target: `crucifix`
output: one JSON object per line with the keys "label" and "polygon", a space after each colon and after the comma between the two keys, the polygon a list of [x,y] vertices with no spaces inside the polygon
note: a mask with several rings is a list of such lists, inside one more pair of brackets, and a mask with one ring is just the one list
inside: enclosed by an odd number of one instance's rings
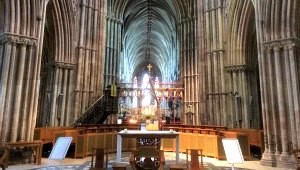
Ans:
{"label": "crucifix", "polygon": [[150,74],[151,72],[152,65],[150,64],[149,63],[147,67],[149,72]]}

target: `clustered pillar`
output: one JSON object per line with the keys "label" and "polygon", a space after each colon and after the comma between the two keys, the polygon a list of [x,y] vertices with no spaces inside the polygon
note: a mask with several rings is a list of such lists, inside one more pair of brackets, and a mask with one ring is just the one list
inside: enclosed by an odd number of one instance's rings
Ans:
{"label": "clustered pillar", "polygon": [[[44,7],[47,1],[39,2],[40,1],[31,0],[30,3],[25,3],[18,1],[10,1],[6,0],[2,5],[5,5],[4,10],[5,17],[3,33],[0,36],[0,103],[0,143],[32,140],[33,136],[33,131],[35,127],[35,122],[37,106],[37,102],[39,87],[38,87],[40,59],[38,55],[39,47],[39,37],[41,34],[38,29],[42,24],[39,19],[46,9]],[[36,9],[40,10],[37,12],[32,12]],[[30,5],[35,8],[29,8]]]}
{"label": "clustered pillar", "polygon": [[[31,136],[26,133],[31,133],[24,130],[25,128],[31,130],[34,126],[34,119],[35,115],[29,111],[33,111],[36,106],[33,102],[37,91],[33,90],[37,87],[33,80],[37,77],[34,77],[36,71],[36,67],[28,67],[27,63],[31,61],[33,53],[32,51],[36,49],[37,40],[32,37],[22,36],[15,34],[11,33],[2,34],[0,43],[1,49],[1,61],[3,65],[1,75],[1,88],[0,97],[1,95],[0,104],[0,123],[2,127],[0,128],[1,132],[0,134],[2,141],[2,143],[10,141],[25,140],[29,140]],[[30,86],[35,88],[27,88]],[[27,136],[27,139],[24,138]],[[31,75],[28,73],[32,73]]]}
{"label": "clustered pillar", "polygon": [[300,133],[299,128],[300,124],[299,119],[299,88],[299,77],[298,73],[299,61],[295,58],[295,54],[298,49],[299,44],[297,39],[290,38],[290,39],[279,40],[264,42],[264,47],[265,55],[262,59],[263,69],[263,76],[267,78],[262,80],[263,86],[268,86],[271,88],[264,88],[263,94],[265,94],[264,101],[265,101],[264,105],[263,116],[265,123],[264,127],[265,131],[265,151],[262,159],[262,163],[267,165],[272,163],[272,161],[276,161],[280,164],[291,164],[288,166],[293,166],[294,157],[292,153],[293,150],[299,148],[299,135]]}
{"label": "clustered pillar", "polygon": [[103,92],[103,84],[102,86],[104,59],[103,57],[104,53],[103,47],[105,35],[105,9],[106,5],[103,0],[98,1],[88,0],[81,0],[80,5],[79,22],[78,39],[78,43],[76,51],[77,57],[77,61],[75,91],[75,120],[90,106],[100,97]]}
{"label": "clustered pillar", "polygon": [[[296,1],[291,0],[287,3],[282,1],[255,1],[256,16],[256,24],[258,44],[258,53],[260,76],[261,101],[263,122],[265,149],[261,160],[261,164],[271,166],[290,168],[294,169],[297,165],[293,151],[300,148],[300,128],[299,99],[300,95],[299,88],[300,83],[299,78],[299,68],[300,60],[295,56],[299,55],[299,41],[296,28],[298,27],[293,24],[297,22],[297,9]],[[264,6],[272,6],[273,8],[262,9]]]}
{"label": "clustered pillar", "polygon": [[205,83],[207,84],[207,111],[203,117],[203,121],[205,124],[226,125],[227,121],[225,117],[226,113],[225,104],[227,92],[226,94],[225,90],[224,67],[224,58],[223,35],[223,16],[223,10],[222,1],[216,1],[204,0],[205,8],[206,40],[205,42],[207,47],[205,63],[206,61],[206,73],[207,79]]}
{"label": "clustered pillar", "polygon": [[197,46],[197,30],[196,32],[197,24],[197,17],[195,12],[197,8],[197,2],[193,1],[192,3],[188,3],[186,4],[190,10],[187,16],[183,16],[182,20],[179,23],[179,30],[180,34],[179,34],[181,49],[180,53],[181,57],[182,64],[183,62],[182,69],[182,80],[185,85],[184,88],[184,110],[183,114],[190,112],[194,113],[194,115],[190,115],[193,117],[182,115],[181,117],[186,119],[181,120],[186,123],[191,122],[191,120],[185,120],[188,118],[192,118],[193,124],[200,124],[199,107],[199,95],[198,91],[199,87],[198,61],[199,60]]}

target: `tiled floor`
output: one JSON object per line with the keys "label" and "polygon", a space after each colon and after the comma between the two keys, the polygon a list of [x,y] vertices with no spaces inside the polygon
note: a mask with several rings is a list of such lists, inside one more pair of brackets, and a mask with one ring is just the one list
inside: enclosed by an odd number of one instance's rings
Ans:
{"label": "tiled floor", "polygon": [[[59,169],[68,170],[88,170],[90,167],[91,156],[83,159],[75,159],[67,158],[63,160],[63,162],[58,161],[54,160],[50,160],[46,158],[42,158],[42,164],[40,165],[27,164],[17,165],[10,165],[7,170],[61,170]],[[205,169],[210,170],[231,170],[231,164],[230,164],[226,161],[220,161],[216,159],[212,158],[205,157],[203,158],[205,165]],[[248,170],[281,170],[280,168],[268,167],[260,165],[259,160],[254,160],[250,161],[246,161],[242,164],[234,164],[235,170],[241,170],[239,169]],[[168,169],[169,165],[175,163],[175,153],[167,152],[165,152],[166,162],[166,170]],[[112,164],[116,158],[116,154],[110,154],[109,157],[109,166],[110,168]],[[128,162],[128,159],[129,153],[123,153],[122,156],[122,162]],[[186,161],[186,155],[184,154],[180,154],[180,163],[184,164]],[[127,170],[131,169],[129,165],[128,166]]]}

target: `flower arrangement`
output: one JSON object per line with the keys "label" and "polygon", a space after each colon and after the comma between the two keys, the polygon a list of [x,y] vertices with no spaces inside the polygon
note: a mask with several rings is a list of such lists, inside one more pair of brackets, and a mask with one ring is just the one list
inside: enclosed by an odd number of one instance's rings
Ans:
{"label": "flower arrangement", "polygon": [[141,123],[142,122],[153,121],[155,119],[155,115],[151,114],[149,115],[143,114],[139,114],[141,115],[140,118]]}

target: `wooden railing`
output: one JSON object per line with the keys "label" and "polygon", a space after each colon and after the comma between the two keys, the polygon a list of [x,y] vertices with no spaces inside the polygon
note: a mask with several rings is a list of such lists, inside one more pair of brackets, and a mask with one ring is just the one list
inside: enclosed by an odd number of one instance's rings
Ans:
{"label": "wooden railing", "polygon": [[83,124],[101,124],[107,119],[108,115],[113,114],[117,114],[118,108],[118,102],[117,97],[111,96],[110,95],[110,91],[105,90],[105,95],[103,95],[96,100],[74,123],[75,126]]}
{"label": "wooden railing", "polygon": [[[75,147],[75,152],[74,157],[81,158],[91,155],[93,148],[106,148],[110,152],[116,152],[116,144],[117,132],[124,129],[135,130],[139,129],[139,125],[135,124],[96,124],[92,125],[80,125],[76,126],[72,129],[66,128],[56,129],[54,133],[52,128],[39,128],[34,132],[40,133],[39,135],[35,134],[36,137],[40,137],[35,140],[50,140],[54,141],[58,136],[72,136]],[[194,128],[191,126],[184,126],[176,127],[167,125],[163,125],[160,129],[168,131],[171,129],[181,132],[179,136],[180,145],[179,150],[180,152],[184,152],[188,149],[202,149],[203,155],[217,158],[218,159],[225,159],[225,156],[222,144],[222,139],[226,137],[235,137],[239,140],[245,159],[250,159],[250,153],[249,148],[250,144],[249,139],[250,139],[249,134],[233,131],[228,131],[226,127],[212,126],[195,126]],[[136,147],[136,141],[133,139],[124,139],[122,143],[122,151],[133,151]],[[175,151],[175,140],[171,139],[163,139],[162,146],[165,151]],[[225,129],[225,131],[219,130],[221,129]],[[51,135],[49,137],[45,134]],[[51,131],[53,132],[46,132]]]}

